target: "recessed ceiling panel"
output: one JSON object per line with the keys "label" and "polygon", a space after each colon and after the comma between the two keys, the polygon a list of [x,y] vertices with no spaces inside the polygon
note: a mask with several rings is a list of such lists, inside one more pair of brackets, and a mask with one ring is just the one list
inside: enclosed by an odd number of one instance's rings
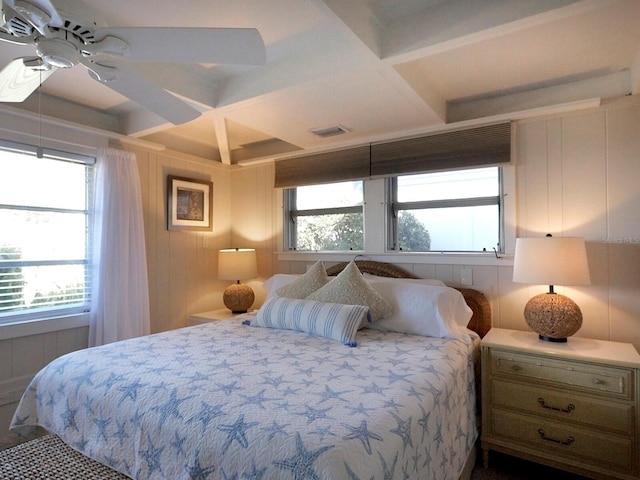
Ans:
{"label": "recessed ceiling panel", "polygon": [[580,15],[533,27],[437,54],[408,63],[419,71],[446,100],[481,96],[528,86],[561,81],[593,72],[593,75],[617,71],[629,66],[640,47],[640,29],[638,23],[640,16],[640,1],[626,1],[612,4],[606,8],[591,11]]}
{"label": "recessed ceiling panel", "polygon": [[[292,144],[306,148],[329,145],[333,142],[346,142],[373,137],[387,133],[422,128],[439,121],[424,104],[407,97],[382,75],[374,71],[364,71],[333,76],[289,89],[277,98],[272,98],[265,102],[229,112],[229,118]],[[312,134],[311,130],[340,124],[351,131],[343,135],[322,139]]]}

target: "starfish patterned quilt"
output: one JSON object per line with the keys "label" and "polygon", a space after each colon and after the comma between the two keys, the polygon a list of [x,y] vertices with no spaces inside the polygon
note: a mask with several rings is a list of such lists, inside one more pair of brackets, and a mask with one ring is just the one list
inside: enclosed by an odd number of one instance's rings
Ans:
{"label": "starfish patterned quilt", "polygon": [[366,328],[358,332],[358,345],[351,348],[340,343],[300,332],[242,325],[242,319],[205,324],[79,351],[58,358],[38,373],[26,391],[15,414],[11,428],[18,431],[38,425],[58,435],[64,442],[90,457],[134,479],[438,479],[458,479],[477,437],[473,356],[478,340],[469,345],[463,341],[375,331]]}

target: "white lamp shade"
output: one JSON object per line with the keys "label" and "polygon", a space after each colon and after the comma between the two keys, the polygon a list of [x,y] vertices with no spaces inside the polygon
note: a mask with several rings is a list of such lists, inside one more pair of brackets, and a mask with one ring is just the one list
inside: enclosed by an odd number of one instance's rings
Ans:
{"label": "white lamp shade", "polygon": [[219,251],[218,258],[218,278],[224,280],[243,280],[257,277],[257,270],[256,253],[254,249],[225,249]]}
{"label": "white lamp shade", "polygon": [[513,275],[513,282],[520,283],[554,285],[590,285],[590,278],[584,239],[576,237],[549,237],[523,238],[516,239]]}

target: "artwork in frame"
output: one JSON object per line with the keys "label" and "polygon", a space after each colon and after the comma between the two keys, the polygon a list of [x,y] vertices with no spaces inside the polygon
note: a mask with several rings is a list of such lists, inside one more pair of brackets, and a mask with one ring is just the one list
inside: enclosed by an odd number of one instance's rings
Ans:
{"label": "artwork in frame", "polygon": [[168,222],[167,226],[168,230],[189,230],[212,231],[212,212],[213,182],[168,175],[167,184],[167,216]]}

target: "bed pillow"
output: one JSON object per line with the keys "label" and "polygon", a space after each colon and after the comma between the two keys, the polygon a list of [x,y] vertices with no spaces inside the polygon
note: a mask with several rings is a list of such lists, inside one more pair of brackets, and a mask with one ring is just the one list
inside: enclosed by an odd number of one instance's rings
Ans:
{"label": "bed pillow", "polygon": [[409,283],[416,283],[426,285],[442,286],[446,286],[446,284],[440,280],[434,279],[412,278],[406,278],[384,277],[379,276],[367,273],[363,273],[364,279],[369,283],[380,281],[389,281]]}
{"label": "bed pillow", "polygon": [[322,262],[318,261],[308,269],[306,273],[295,279],[290,283],[281,286],[274,291],[276,296],[288,298],[303,299],[326,284],[329,280],[324,266]]}
{"label": "bed pillow", "polygon": [[398,332],[431,337],[450,338],[457,338],[470,341],[469,333],[466,327],[472,315],[472,311],[466,303],[462,294],[458,290],[445,286],[424,285],[415,283],[403,283],[391,281],[372,282],[372,287],[392,304],[393,308],[392,315],[368,326],[377,330]]}
{"label": "bed pillow", "polygon": [[307,297],[308,300],[313,300],[322,302],[337,303],[355,305],[363,305],[369,307],[372,322],[378,321],[392,314],[392,305],[370,285],[365,281],[356,264],[352,261],[331,281]]}
{"label": "bed pillow", "polygon": [[309,333],[313,335],[336,340],[348,346],[356,346],[356,334],[359,326],[366,317],[368,312],[368,308],[360,305],[349,305],[276,297],[266,301],[258,311],[254,319],[245,321],[244,324],[260,327],[294,330]]}

